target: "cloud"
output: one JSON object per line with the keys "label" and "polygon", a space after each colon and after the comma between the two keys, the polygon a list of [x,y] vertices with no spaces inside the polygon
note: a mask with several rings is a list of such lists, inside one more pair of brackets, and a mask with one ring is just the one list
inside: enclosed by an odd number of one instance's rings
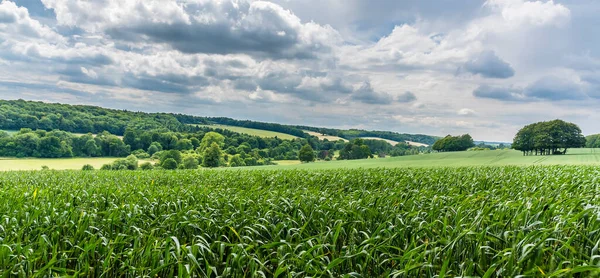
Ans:
{"label": "cloud", "polygon": [[477,115],[476,111],[473,110],[468,108],[463,108],[458,111],[457,114],[461,116],[472,116]]}
{"label": "cloud", "polygon": [[[44,0],[45,5],[55,10],[59,24],[80,26],[93,31],[100,30],[114,39],[135,44],[140,42],[165,44],[184,53],[207,53],[222,54],[243,53],[276,59],[302,59],[315,58],[320,53],[330,53],[333,43],[339,42],[337,32],[329,26],[322,26],[312,22],[304,23],[294,14],[278,5],[263,1],[201,1],[182,4],[174,2],[163,3],[137,0],[105,0],[102,5],[87,2],[64,0]],[[88,14],[91,18],[81,16]]]}
{"label": "cloud", "polygon": [[500,79],[509,78],[514,76],[515,72],[511,65],[501,59],[492,51],[484,51],[479,55],[475,57],[464,65],[464,69],[468,72],[474,74],[478,74],[484,77],[493,78],[502,78]]}
{"label": "cloud", "polygon": [[571,80],[555,76],[547,76],[538,80],[526,88],[524,92],[526,96],[534,98],[554,101],[567,100],[579,100],[584,99],[588,96],[583,91],[581,85]]}
{"label": "cloud", "polygon": [[413,101],[417,100],[417,98],[412,92],[408,91],[396,96],[394,99],[396,102],[405,103],[413,102]]}
{"label": "cloud", "polygon": [[481,85],[473,91],[473,96],[479,98],[483,98],[494,99],[504,101],[517,101],[524,100],[524,97],[522,93],[522,90],[508,87],[501,87],[485,85]]}
{"label": "cloud", "polygon": [[352,94],[351,98],[354,100],[359,101],[363,103],[370,104],[391,104],[394,99],[390,94],[383,92],[378,92],[373,89],[369,81],[367,81],[362,83],[358,89]]}

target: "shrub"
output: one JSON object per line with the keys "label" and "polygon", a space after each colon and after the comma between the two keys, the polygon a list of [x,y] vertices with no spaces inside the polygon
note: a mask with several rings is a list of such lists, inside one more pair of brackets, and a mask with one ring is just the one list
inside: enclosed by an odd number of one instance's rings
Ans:
{"label": "shrub", "polygon": [[161,165],[162,167],[163,168],[167,170],[173,170],[178,168],[178,164],[176,160],[172,158],[168,158],[164,161],[163,161]]}
{"label": "shrub", "polygon": [[82,169],[84,171],[93,171],[94,169],[94,167],[92,165],[88,164],[87,164],[83,166]]}

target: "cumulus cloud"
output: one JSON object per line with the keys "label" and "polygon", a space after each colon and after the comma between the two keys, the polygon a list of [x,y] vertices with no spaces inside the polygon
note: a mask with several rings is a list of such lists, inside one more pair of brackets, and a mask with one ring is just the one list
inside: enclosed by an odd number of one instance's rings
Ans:
{"label": "cumulus cloud", "polygon": [[473,91],[473,96],[480,98],[484,98],[493,99],[504,101],[514,101],[525,100],[521,89],[517,89],[508,87],[502,87],[485,85],[481,85]]}
{"label": "cumulus cloud", "polygon": [[509,78],[514,76],[515,72],[511,65],[501,59],[492,51],[484,51],[479,55],[475,57],[469,61],[464,65],[464,69],[468,72],[474,74],[478,74],[484,77],[493,78]]}
{"label": "cumulus cloud", "polygon": [[536,81],[525,89],[525,95],[529,97],[554,101],[563,100],[579,100],[588,97],[582,89],[581,85],[572,80],[555,76],[546,76]]}
{"label": "cumulus cloud", "polygon": [[362,83],[358,89],[352,94],[351,99],[362,102],[368,104],[381,104],[379,105],[389,104],[393,101],[393,97],[389,93],[383,92],[379,92],[374,90],[369,82],[367,81]]}
{"label": "cumulus cloud", "polygon": [[158,2],[135,0],[107,0],[95,2],[88,2],[65,0],[44,0],[46,6],[55,10],[59,24],[82,27],[90,31],[102,31],[114,39],[132,43],[149,42],[164,44],[185,53],[212,53],[219,54],[242,53],[278,59],[285,58],[295,58],[300,59],[315,58],[319,53],[331,51],[332,45],[338,41],[338,33],[329,26],[322,26],[312,22],[304,23],[291,12],[271,2],[259,1],[194,1],[183,4],[175,2]]}

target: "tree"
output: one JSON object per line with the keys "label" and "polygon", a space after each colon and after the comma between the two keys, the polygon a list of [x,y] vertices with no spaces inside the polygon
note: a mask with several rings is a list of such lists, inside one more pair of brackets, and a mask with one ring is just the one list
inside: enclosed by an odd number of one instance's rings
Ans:
{"label": "tree", "polygon": [[187,139],[180,139],[176,144],[175,148],[180,151],[191,150],[193,149],[193,145],[191,140]]}
{"label": "tree", "polygon": [[246,166],[244,159],[243,160],[239,154],[238,154],[231,156],[229,163],[230,167],[239,167]]}
{"label": "tree", "polygon": [[183,168],[186,169],[197,169],[199,165],[198,161],[195,157],[191,156],[186,156],[183,160]]}
{"label": "tree", "polygon": [[535,123],[527,125],[517,132],[513,141],[512,148],[523,152],[523,155],[538,155],[565,154],[569,148],[578,148],[586,146],[586,138],[581,134],[581,130],[577,125],[556,119],[552,121]]}
{"label": "tree", "polygon": [[300,149],[298,157],[300,161],[303,162],[312,162],[315,160],[315,156],[313,148],[309,145],[311,144],[306,144]]}
{"label": "tree", "polygon": [[142,163],[139,168],[142,170],[150,170],[154,169],[154,167],[151,162],[144,162],[146,163]]}
{"label": "tree", "polygon": [[432,146],[432,149],[439,152],[454,151],[464,151],[475,146],[472,138],[469,134],[465,134],[460,136],[454,136],[448,135],[445,137],[436,141]]}
{"label": "tree", "polygon": [[204,151],[210,147],[211,147],[213,143],[216,143],[219,148],[223,148],[224,146],[225,141],[225,137],[222,135],[218,133],[214,132],[209,132],[204,135],[204,136],[200,144],[199,149],[200,151]]}
{"label": "tree", "polygon": [[178,163],[174,160],[176,159],[170,158],[168,158],[164,161],[163,161],[161,165],[163,169],[172,170],[177,169],[178,167]]}
{"label": "tree", "polygon": [[150,155],[153,155],[158,152],[164,150],[159,142],[152,142],[147,151]]}
{"label": "tree", "polygon": [[84,171],[93,171],[94,169],[94,167],[92,165],[88,164],[87,164],[83,166],[82,169]]}
{"label": "tree", "polygon": [[204,167],[219,167],[221,164],[221,157],[222,159],[221,149],[218,143],[216,142],[212,142],[212,144],[206,149],[204,153],[203,164]]}

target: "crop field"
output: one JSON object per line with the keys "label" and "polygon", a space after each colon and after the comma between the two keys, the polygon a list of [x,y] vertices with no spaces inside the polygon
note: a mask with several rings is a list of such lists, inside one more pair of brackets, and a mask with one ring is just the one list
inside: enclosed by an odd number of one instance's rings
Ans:
{"label": "crop field", "polygon": [[393,277],[516,277],[587,277],[600,275],[600,207],[599,168],[586,166],[536,166],[532,167],[491,167],[465,168],[254,171],[49,171],[0,173],[0,277],[98,276],[107,277],[304,277],[308,276]]}
{"label": "crop field", "polygon": [[551,165],[596,165],[600,166],[600,149],[570,149],[566,155],[542,156],[523,156],[521,152],[513,150],[473,151],[458,152],[436,153],[395,157],[368,159],[336,161],[295,164],[283,164],[276,166],[248,167],[244,169],[263,169],[267,168],[288,169],[325,169],[356,168],[378,168],[382,167],[389,168],[412,168],[416,167],[421,168],[450,167],[481,166],[507,166],[512,165],[516,166]]}
{"label": "crop field", "polygon": [[228,130],[239,133],[266,138],[272,138],[277,137],[281,139],[285,139],[290,140],[297,138],[296,136],[284,133],[277,132],[265,130],[249,128],[233,126],[225,125],[198,125],[198,126],[211,128],[216,129],[218,128]]}
{"label": "crop field", "polygon": [[[41,170],[43,166],[47,166],[51,169],[56,170],[76,170],[81,169],[84,165],[88,164],[92,165],[95,169],[99,169],[102,165],[112,163],[119,158],[101,157],[103,158],[26,158],[6,158],[0,157],[0,171],[29,170]],[[147,162],[145,161],[140,161],[140,163]]]}

